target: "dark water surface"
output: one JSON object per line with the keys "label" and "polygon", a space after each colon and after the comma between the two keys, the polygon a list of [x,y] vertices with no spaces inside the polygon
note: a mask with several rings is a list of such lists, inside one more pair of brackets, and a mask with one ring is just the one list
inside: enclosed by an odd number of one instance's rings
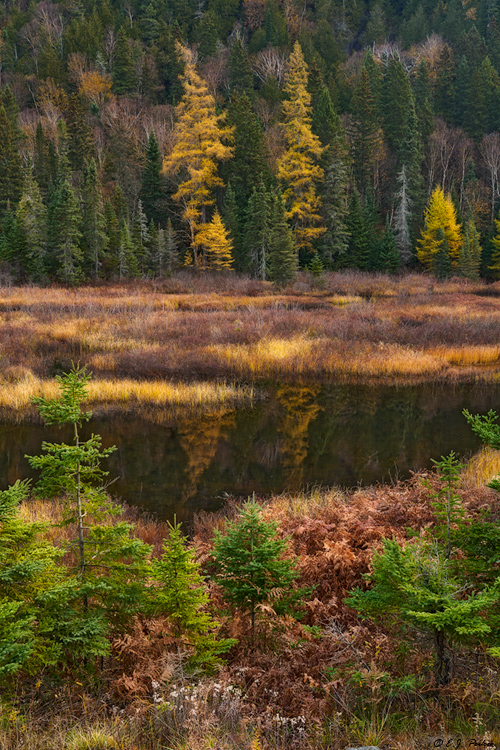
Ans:
{"label": "dark water surface", "polygon": [[[270,386],[268,399],[249,409],[202,417],[187,416],[165,424],[116,417],[93,421],[82,428],[82,437],[87,438],[91,431],[101,434],[105,446],[116,444],[118,450],[105,462],[111,477],[120,477],[112,486],[112,493],[129,503],[170,520],[175,512],[179,520],[188,520],[197,509],[214,510],[222,505],[224,493],[247,496],[252,493],[265,494],[314,485],[338,485],[351,486],[407,477],[411,470],[430,466],[430,460],[452,450],[465,457],[479,448],[479,441],[471,432],[461,412],[463,408],[482,413],[491,408],[500,410],[500,384],[395,386]],[[20,478],[33,475],[24,455],[40,453],[42,440],[71,442],[71,432],[37,425],[0,424],[0,488]]]}

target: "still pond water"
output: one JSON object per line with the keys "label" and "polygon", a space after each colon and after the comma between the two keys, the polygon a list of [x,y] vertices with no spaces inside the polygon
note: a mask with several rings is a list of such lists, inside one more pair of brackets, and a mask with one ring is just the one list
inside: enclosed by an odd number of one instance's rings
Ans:
{"label": "still pond water", "polygon": [[[104,446],[117,445],[117,450],[106,462],[111,477],[119,477],[110,490],[128,503],[170,520],[175,512],[178,519],[188,521],[197,509],[215,510],[223,504],[225,493],[241,496],[268,494],[288,489],[295,490],[313,485],[342,485],[348,487],[408,477],[410,470],[431,466],[431,460],[452,450],[465,457],[479,448],[479,441],[471,432],[462,414],[463,407],[475,412],[485,412],[492,407],[500,411],[500,384],[455,386],[429,385],[396,387],[346,386],[267,386],[268,398],[247,409],[201,417],[189,416],[161,424],[122,418],[97,419],[82,428],[82,437],[87,438],[91,431],[101,434]],[[0,488],[20,478],[33,475],[24,455],[39,453],[42,441],[71,441],[71,433],[36,425],[1,424],[0,429]]]}

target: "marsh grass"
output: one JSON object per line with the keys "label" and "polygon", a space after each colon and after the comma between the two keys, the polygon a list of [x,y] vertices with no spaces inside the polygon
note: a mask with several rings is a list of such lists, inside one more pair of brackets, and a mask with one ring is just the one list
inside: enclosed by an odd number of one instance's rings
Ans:
{"label": "marsh grass", "polygon": [[[480,378],[495,379],[500,371],[500,287],[456,279],[440,282],[424,275],[394,277],[347,272],[326,274],[324,289],[316,290],[308,274],[302,274],[293,288],[278,292],[268,283],[239,278],[195,277],[185,273],[157,284],[150,282],[69,289],[27,287],[0,289],[0,374],[7,383],[24,380],[15,373],[25,372],[25,384],[11,390],[1,387],[5,398],[20,406],[27,400],[23,394],[37,378],[49,389],[48,381],[76,361],[87,364],[101,384],[101,395],[117,405],[121,398],[114,393],[114,381],[123,384],[123,399],[160,403],[167,399],[165,388],[154,381],[206,381],[274,379],[371,382],[428,380],[469,381]],[[191,394],[194,401],[217,399],[212,389]],[[187,396],[171,392],[174,403],[190,401]],[[149,385],[131,385],[142,380]]]}
{"label": "marsh grass", "polygon": [[[194,412],[208,411],[213,412],[225,407],[233,407],[237,405],[247,405],[263,395],[251,386],[241,386],[220,382],[173,383],[159,380],[153,381],[137,381],[129,379],[94,379],[88,385],[88,407],[101,414],[118,407],[121,411],[140,412],[155,419],[160,419],[162,413],[157,410],[167,410],[170,416],[187,411]],[[35,415],[35,410],[30,400],[35,396],[42,396],[48,399],[58,397],[60,390],[57,380],[39,378],[30,371],[24,370],[13,378],[9,372],[0,381],[0,409],[18,419]]]}

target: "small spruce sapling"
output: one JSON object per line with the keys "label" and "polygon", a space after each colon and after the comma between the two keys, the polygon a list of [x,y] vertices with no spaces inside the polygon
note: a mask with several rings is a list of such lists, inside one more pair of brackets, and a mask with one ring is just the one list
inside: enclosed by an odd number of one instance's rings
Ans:
{"label": "small spruce sapling", "polygon": [[214,633],[220,624],[206,611],[209,598],[199,566],[194,557],[194,550],[189,549],[186,544],[187,539],[181,535],[181,524],[169,524],[169,535],[164,541],[162,558],[152,563],[152,576],[156,583],[150,590],[151,598],[149,608],[152,613],[166,615],[172,623],[174,636],[190,647],[193,653],[189,661],[191,666],[201,666],[205,669],[211,669],[221,662],[219,655],[227,651],[236,641],[232,639],[215,640]]}
{"label": "small spruce sapling", "polygon": [[254,502],[246,502],[241,511],[240,518],[229,524],[225,536],[216,531],[214,546],[214,558],[218,569],[216,580],[223,588],[226,599],[232,604],[249,612],[251,620],[252,638],[255,632],[255,614],[258,606],[272,602],[273,609],[277,614],[293,613],[298,600],[304,594],[304,590],[293,589],[294,583],[298,577],[295,560],[282,557],[287,547],[287,540],[277,538],[277,523],[263,521],[260,506]]}
{"label": "small spruce sapling", "polygon": [[[83,367],[74,366],[69,373],[57,377],[61,390],[60,398],[48,400],[42,397],[32,399],[46,423],[73,426],[74,444],[42,442],[43,456],[27,456],[31,466],[41,471],[35,492],[44,499],[61,498],[63,505],[63,525],[76,525],[77,539],[69,544],[68,551],[76,545],[78,565],[76,574],[73,578],[73,606],[58,615],[59,640],[75,655],[104,655],[109,651],[108,632],[117,624],[124,625],[139,610],[144,594],[147,567],[146,560],[151,548],[131,535],[132,525],[111,519],[122,514],[121,509],[111,503],[102,484],[108,473],[100,468],[100,462],[114,451],[115,447],[103,449],[100,436],[92,434],[87,441],[81,441],[79,431],[83,422],[90,420],[91,412],[82,411],[82,403],[88,396],[87,386],[90,376]],[[80,601],[82,612],[76,605]]]}
{"label": "small spruce sapling", "polygon": [[461,499],[456,490],[462,467],[453,452],[435,462],[440,483],[439,489],[433,493],[435,511],[439,521],[432,536],[420,536],[402,548],[396,540],[383,540],[384,548],[381,553],[375,553],[372,561],[373,573],[364,577],[373,585],[368,591],[354,589],[345,602],[366,617],[391,618],[432,636],[435,652],[435,681],[437,685],[447,684],[451,676],[450,652],[453,642],[481,643],[490,639],[492,631],[489,616],[498,598],[495,585],[477,590],[452,558],[452,543],[463,529]]}

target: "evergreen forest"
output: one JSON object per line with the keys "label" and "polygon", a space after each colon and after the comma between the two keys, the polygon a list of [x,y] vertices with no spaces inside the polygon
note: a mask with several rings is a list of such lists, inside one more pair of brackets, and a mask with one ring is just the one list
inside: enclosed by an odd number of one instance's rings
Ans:
{"label": "evergreen forest", "polygon": [[496,279],[500,276],[500,4],[495,0],[380,0],[299,2],[292,0],[62,0],[4,0],[0,9],[0,259],[3,274],[17,283],[78,282],[166,277],[182,267],[221,272],[234,271],[286,286],[302,267],[317,272],[350,268],[394,273],[405,268],[427,270],[436,276]]}

